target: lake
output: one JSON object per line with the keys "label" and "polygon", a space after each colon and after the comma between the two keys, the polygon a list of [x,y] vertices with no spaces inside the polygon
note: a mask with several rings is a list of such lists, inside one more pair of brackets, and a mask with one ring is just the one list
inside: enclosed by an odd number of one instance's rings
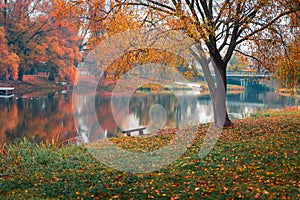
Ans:
{"label": "lake", "polygon": [[[146,133],[168,127],[177,127],[182,124],[187,125],[209,122],[213,120],[212,106],[210,96],[188,91],[183,92],[169,93],[136,92],[130,96],[125,95],[121,96],[112,97],[108,95],[74,95],[70,92],[58,92],[45,95],[23,95],[22,97],[4,98],[0,98],[0,143],[25,137],[38,142],[52,139],[53,138],[62,141],[73,139],[83,142],[89,142],[122,134],[122,130],[134,129],[135,127],[147,126]],[[290,97],[281,96],[273,92],[245,91],[238,94],[227,94],[227,106],[231,119],[245,117],[256,111],[263,110],[270,108],[282,108],[292,106],[295,104],[294,98]]]}

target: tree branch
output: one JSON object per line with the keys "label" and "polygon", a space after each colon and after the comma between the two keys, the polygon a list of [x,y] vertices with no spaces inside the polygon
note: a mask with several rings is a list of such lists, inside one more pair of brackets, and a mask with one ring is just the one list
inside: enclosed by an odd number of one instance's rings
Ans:
{"label": "tree branch", "polygon": [[216,24],[218,24],[224,10],[225,10],[226,4],[230,3],[229,2],[229,0],[227,0],[223,3],[222,7],[221,7],[219,12],[216,18],[214,24],[215,22],[214,27],[215,25],[217,29],[218,25]]}
{"label": "tree branch", "polygon": [[149,0],[145,0],[148,2],[152,3],[153,4],[161,7],[169,10],[174,12],[177,10],[165,4],[161,3],[157,1]]}
{"label": "tree branch", "polygon": [[253,59],[260,63],[262,63],[259,59],[254,56],[247,54],[237,49],[234,50],[234,51],[241,54],[245,56]]}
{"label": "tree branch", "polygon": [[270,21],[270,22],[261,27],[262,28],[257,29],[254,31],[245,36],[241,39],[236,42],[238,44],[239,44],[247,40],[256,34],[266,29],[273,24],[282,17],[292,13],[297,12],[293,10],[289,10],[281,13]]}

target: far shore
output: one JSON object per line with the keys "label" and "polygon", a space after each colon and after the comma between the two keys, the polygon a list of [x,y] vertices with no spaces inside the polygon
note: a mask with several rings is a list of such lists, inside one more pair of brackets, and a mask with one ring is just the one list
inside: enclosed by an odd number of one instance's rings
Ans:
{"label": "far shore", "polygon": [[[45,94],[62,90],[72,90],[72,88],[53,81],[48,81],[46,77],[41,76],[29,75],[25,75],[23,81],[15,80],[0,80],[0,87],[13,87],[14,89],[13,93],[17,96],[27,94],[38,95]],[[75,86],[78,91],[86,91],[90,89],[95,87],[95,84],[98,84],[98,80],[91,78],[86,79],[82,80],[79,84]],[[169,91],[169,86],[164,84],[158,85],[145,85],[139,88],[140,91],[145,91],[160,92]],[[118,81],[112,81],[108,80],[101,82],[98,86],[97,91],[103,92],[106,94],[111,92],[108,91],[113,91],[114,86]],[[243,91],[245,87],[234,85],[228,85],[228,89],[229,93],[239,93]],[[172,88],[177,91],[192,91],[192,88],[187,86],[179,85]],[[209,94],[208,88],[206,84],[202,82],[199,82],[200,88],[201,93]],[[137,88],[132,88],[124,83],[124,88],[121,89],[126,91],[129,89],[135,89]]]}
{"label": "far shore", "polygon": [[58,83],[48,81],[48,80],[43,77],[36,76],[30,76],[32,77],[26,79],[22,81],[16,80],[4,80],[6,81],[0,80],[0,87],[13,87],[14,89],[13,93],[17,95],[28,94],[28,93],[39,92],[48,93],[54,91],[56,91],[62,89],[61,85],[57,84]]}
{"label": "far shore", "polygon": [[[14,89],[13,93],[18,96],[26,95],[32,96],[32,97],[55,92],[58,91],[67,90],[71,91],[73,87],[52,81],[48,81],[46,77],[41,76],[29,75],[25,75],[23,81],[15,80],[17,81],[9,80],[5,80],[7,81],[0,80],[0,87],[13,87]],[[97,78],[87,77],[80,80],[79,84],[75,86],[77,91],[84,91],[86,92],[96,87],[94,86],[98,84],[97,91],[106,95],[111,95],[115,85],[117,81],[106,80],[99,83]],[[167,84],[161,83],[161,85],[155,84],[149,85],[144,85],[138,89],[141,92],[146,92],[150,91],[155,92],[170,92],[170,88]],[[232,85],[228,84],[227,89],[229,94],[236,94],[241,93],[245,90],[245,86]],[[197,82],[200,86],[199,91],[202,94],[209,94],[208,85],[204,82]],[[180,85],[173,86],[172,90],[181,91],[192,91],[193,89],[188,86]],[[276,92],[281,95],[288,96],[293,94],[287,89],[276,89]],[[136,90],[135,86],[130,86],[125,82],[122,86],[121,91],[127,91],[131,89]],[[300,97],[296,92],[296,97]],[[193,91],[198,91],[197,89]]]}

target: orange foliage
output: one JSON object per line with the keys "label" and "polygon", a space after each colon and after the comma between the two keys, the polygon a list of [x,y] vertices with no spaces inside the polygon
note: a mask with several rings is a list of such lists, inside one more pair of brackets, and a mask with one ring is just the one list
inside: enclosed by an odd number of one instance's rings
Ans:
{"label": "orange foliage", "polygon": [[[109,66],[108,67],[105,72],[106,76],[105,78],[109,79],[118,80],[120,77],[122,75],[131,69],[137,66],[141,66],[144,64],[149,64],[149,63],[158,65],[162,65],[168,67],[174,68],[175,71],[178,67],[183,66],[187,67],[187,65],[188,65],[184,59],[170,52],[156,49],[142,49],[144,50],[131,51],[125,54],[120,58],[114,62]],[[187,71],[181,75],[185,76],[188,79],[194,76],[194,70],[192,67],[191,69],[187,69]],[[157,74],[160,72],[156,72]]]}
{"label": "orange foliage", "polygon": [[76,85],[78,80],[78,71],[76,67],[74,66],[68,66],[70,67],[66,67],[62,69],[62,73],[61,74],[62,78],[66,80],[70,85]]}
{"label": "orange foliage", "polygon": [[[4,74],[8,74],[11,79],[21,78],[25,72],[43,72],[47,71],[54,75],[64,68],[71,66],[76,66],[81,60],[81,54],[79,50],[79,46],[82,38],[78,36],[79,28],[75,26],[70,18],[60,20],[56,20],[53,9],[56,1],[48,0],[42,2],[25,0],[23,1],[9,1],[5,4],[9,9],[0,12],[0,22],[1,26],[0,35],[0,39],[1,45],[6,47],[0,48],[1,58],[7,58],[8,62],[0,61],[0,73]],[[74,83],[74,74],[73,78],[67,79]],[[4,36],[4,30],[8,33]],[[14,52],[14,54],[9,52]]]}
{"label": "orange foliage", "polygon": [[1,75],[5,77],[9,76],[12,80],[16,80],[18,76],[18,69],[20,61],[19,57],[14,53],[10,51],[7,45],[7,41],[5,37],[5,31],[3,27],[0,27],[0,54],[1,58],[0,63],[0,77]]}
{"label": "orange foliage", "polygon": [[288,56],[285,55],[284,52],[277,56],[276,57],[277,62],[275,62],[275,72],[277,80],[278,80],[282,87],[293,88],[299,88],[300,72],[300,51],[299,49],[300,43],[298,39],[295,39],[289,44],[287,48]]}

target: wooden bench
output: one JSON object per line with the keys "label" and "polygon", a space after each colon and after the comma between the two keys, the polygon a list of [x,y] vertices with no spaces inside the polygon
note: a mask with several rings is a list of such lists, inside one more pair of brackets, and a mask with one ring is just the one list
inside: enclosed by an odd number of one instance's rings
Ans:
{"label": "wooden bench", "polygon": [[128,136],[132,135],[131,134],[131,132],[139,131],[139,135],[143,135],[143,131],[148,127],[140,127],[142,128],[138,128],[129,130],[123,130],[122,133],[124,133]]}

